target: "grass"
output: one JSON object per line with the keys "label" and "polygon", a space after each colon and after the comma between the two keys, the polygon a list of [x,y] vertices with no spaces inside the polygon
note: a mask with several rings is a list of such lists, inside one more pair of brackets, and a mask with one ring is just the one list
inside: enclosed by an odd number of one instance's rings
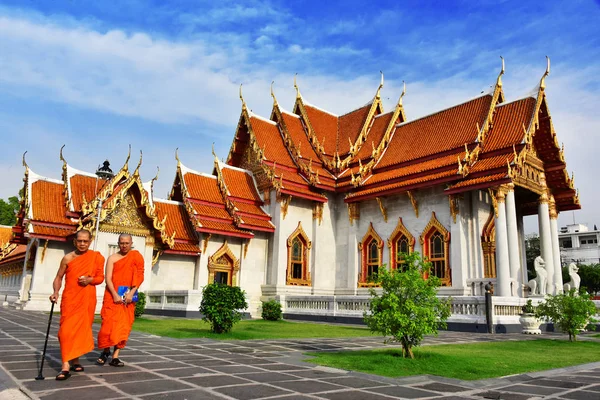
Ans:
{"label": "grass", "polygon": [[243,320],[235,324],[231,332],[226,334],[217,334],[210,332],[210,324],[198,319],[180,319],[170,318],[166,319],[148,318],[137,318],[134,323],[133,330],[139,331],[156,335],[177,338],[205,338],[229,340],[272,339],[301,338],[326,338],[371,336],[370,331],[366,328],[328,325],[324,324],[292,322],[286,321]]}
{"label": "grass", "polygon": [[414,348],[415,359],[411,360],[402,358],[400,349],[391,349],[368,351],[352,351],[329,353],[307,353],[315,358],[305,360],[313,363],[348,370],[357,371],[390,377],[396,377],[428,374],[466,380],[484,379],[564,367],[586,363],[600,361],[600,343],[588,342],[574,342],[541,339],[535,340],[429,346]]}

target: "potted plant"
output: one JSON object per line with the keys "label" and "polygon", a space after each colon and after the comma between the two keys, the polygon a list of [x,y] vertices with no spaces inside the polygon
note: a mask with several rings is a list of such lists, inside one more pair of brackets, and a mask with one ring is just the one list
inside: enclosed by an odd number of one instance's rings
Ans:
{"label": "potted plant", "polygon": [[542,322],[535,314],[535,308],[532,303],[532,299],[528,299],[526,304],[522,306],[522,313],[520,316],[519,321],[522,327],[522,334],[541,334],[541,330],[539,328]]}

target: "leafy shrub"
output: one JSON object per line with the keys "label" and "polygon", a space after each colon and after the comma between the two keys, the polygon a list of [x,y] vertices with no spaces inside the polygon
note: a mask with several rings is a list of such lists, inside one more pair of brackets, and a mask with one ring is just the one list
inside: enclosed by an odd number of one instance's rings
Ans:
{"label": "leafy shrub", "polygon": [[276,300],[270,300],[266,302],[262,302],[262,313],[261,315],[264,320],[277,321],[282,318],[282,314],[281,303]]}
{"label": "leafy shrub", "polygon": [[146,296],[144,292],[138,292],[138,300],[136,304],[135,305],[135,309],[134,314],[136,318],[140,317],[144,314],[145,310],[146,302]]}
{"label": "leafy shrub", "polygon": [[226,333],[230,331],[235,323],[241,320],[242,314],[240,310],[245,310],[248,306],[245,297],[245,292],[236,286],[230,286],[218,283],[205,285],[202,292],[202,299],[199,311],[203,314],[203,320],[210,323],[212,331],[216,333]]}
{"label": "leafy shrub", "polygon": [[574,288],[567,292],[554,295],[550,295],[546,297],[546,301],[538,306],[536,310],[536,316],[541,319],[550,320],[562,331],[569,334],[569,341],[576,341],[578,332],[582,330],[591,322],[595,322],[592,318],[596,312],[596,307],[590,296],[586,293],[578,294]]}
{"label": "leafy shrub", "polygon": [[532,303],[532,300],[530,299],[528,300],[527,300],[526,304],[521,307],[522,308],[522,312],[526,314],[531,314],[535,313],[535,308]]}
{"label": "leafy shrub", "polygon": [[450,315],[450,299],[444,300],[437,297],[437,289],[441,284],[439,278],[431,275],[426,279],[424,278],[431,268],[431,263],[425,261],[418,252],[403,255],[406,262],[404,270],[389,271],[384,267],[379,269],[378,282],[381,286],[382,292],[379,296],[374,288],[370,289],[371,299],[368,310],[364,314],[364,318],[371,331],[380,333],[386,337],[391,336],[385,342],[399,342],[402,347],[403,356],[407,358],[414,358],[412,347],[419,345],[426,334],[437,334],[439,328],[446,326],[445,322]]}

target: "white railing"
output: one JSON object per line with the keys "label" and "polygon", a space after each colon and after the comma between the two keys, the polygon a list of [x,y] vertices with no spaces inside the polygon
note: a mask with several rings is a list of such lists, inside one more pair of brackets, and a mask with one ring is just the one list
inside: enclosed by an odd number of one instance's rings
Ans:
{"label": "white railing", "polygon": [[146,309],[151,310],[167,310],[190,311],[198,311],[202,297],[200,290],[151,290],[145,291],[146,297]]}

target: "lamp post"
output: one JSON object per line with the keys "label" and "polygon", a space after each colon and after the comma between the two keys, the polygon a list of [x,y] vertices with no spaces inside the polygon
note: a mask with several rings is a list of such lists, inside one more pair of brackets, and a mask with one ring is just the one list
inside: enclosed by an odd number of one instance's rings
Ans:
{"label": "lamp post", "polygon": [[[105,160],[102,166],[99,166],[96,172],[97,178],[96,185],[96,189],[98,184],[98,179],[102,179],[107,181],[114,177],[114,174],[110,166],[109,160]],[[98,237],[100,217],[101,212],[103,203],[106,199],[100,198],[97,205],[96,214],[96,221],[94,241],[94,245],[93,249],[96,250],[97,248]]]}

